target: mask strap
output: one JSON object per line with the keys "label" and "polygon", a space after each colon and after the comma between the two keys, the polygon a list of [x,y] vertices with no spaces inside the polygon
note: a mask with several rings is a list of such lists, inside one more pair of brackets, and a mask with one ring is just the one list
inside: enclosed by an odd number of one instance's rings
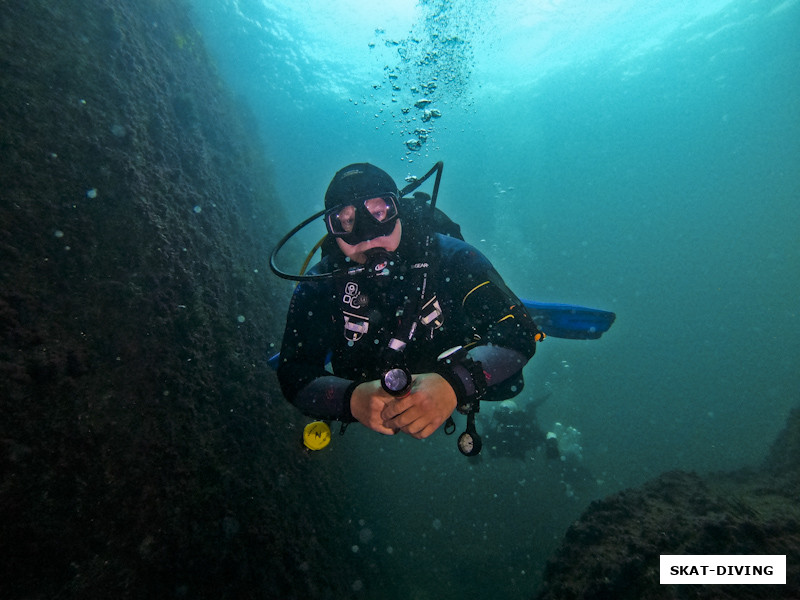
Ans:
{"label": "mask strap", "polygon": [[443,170],[443,161],[438,161],[424,176],[412,182],[401,190],[400,191],[400,197],[403,197],[417,189],[435,172],[437,173],[431,197],[431,209],[435,208],[438,195],[439,186]]}

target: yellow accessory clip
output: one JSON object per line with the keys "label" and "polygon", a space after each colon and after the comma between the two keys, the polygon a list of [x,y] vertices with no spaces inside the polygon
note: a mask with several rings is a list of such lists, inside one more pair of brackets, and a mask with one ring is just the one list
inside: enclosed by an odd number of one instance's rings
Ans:
{"label": "yellow accessory clip", "polygon": [[316,421],[310,423],[305,426],[303,434],[303,442],[306,448],[315,451],[325,448],[331,442],[331,430],[328,424],[322,421]]}

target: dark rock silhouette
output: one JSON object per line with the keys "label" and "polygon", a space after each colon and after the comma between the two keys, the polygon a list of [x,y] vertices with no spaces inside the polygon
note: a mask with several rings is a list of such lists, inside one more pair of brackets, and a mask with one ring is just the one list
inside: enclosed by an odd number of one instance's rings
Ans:
{"label": "dark rock silhouette", "polygon": [[248,116],[227,96],[181,3],[152,0],[11,0],[0,4],[0,405],[0,598],[242,598],[344,597],[351,581],[344,562],[328,551],[326,536],[337,536],[335,493],[300,448],[299,416],[282,400],[266,360],[270,342],[279,341],[288,293],[268,274],[267,257],[278,230],[286,229]]}
{"label": "dark rock silhouette", "polygon": [[[776,440],[762,468],[704,476],[678,471],[666,473],[639,488],[628,490],[591,504],[580,519],[569,528],[561,547],[547,566],[541,600],[572,599],[761,599],[795,599],[800,597],[800,408],[791,413],[786,427]],[[787,563],[787,585],[659,585],[659,558],[662,554],[785,554]]]}

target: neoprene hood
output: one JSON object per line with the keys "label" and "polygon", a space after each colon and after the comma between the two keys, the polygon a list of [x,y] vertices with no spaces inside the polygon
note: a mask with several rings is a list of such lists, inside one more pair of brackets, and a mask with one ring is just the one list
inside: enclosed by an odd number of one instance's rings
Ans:
{"label": "neoprene hood", "polygon": [[369,163],[356,163],[347,166],[338,171],[331,181],[325,194],[325,208],[328,209],[341,204],[346,204],[360,198],[387,193],[398,194],[398,188],[390,175],[381,169]]}

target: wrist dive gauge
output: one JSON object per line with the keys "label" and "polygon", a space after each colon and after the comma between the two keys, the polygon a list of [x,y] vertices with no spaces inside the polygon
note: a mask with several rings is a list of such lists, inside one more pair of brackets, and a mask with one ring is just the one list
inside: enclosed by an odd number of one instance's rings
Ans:
{"label": "wrist dive gauge", "polygon": [[[467,417],[466,429],[458,438],[457,445],[460,452],[468,457],[477,456],[482,450],[482,441],[476,430],[475,417],[480,408],[480,400],[486,395],[487,385],[481,362],[472,359],[465,348],[458,346],[446,351],[439,356],[440,363],[447,365],[455,377],[455,384],[449,380],[455,391],[462,376],[468,377],[472,384],[472,389],[467,396],[458,397],[456,410]],[[462,393],[465,386],[461,383]],[[450,431],[454,430],[454,423]]]}
{"label": "wrist dive gauge", "polygon": [[464,455],[468,457],[476,456],[481,452],[482,446],[482,441],[476,430],[474,421],[476,413],[472,412],[467,415],[467,425],[466,430],[458,437],[457,444],[459,451]]}
{"label": "wrist dive gauge", "polygon": [[391,395],[397,397],[401,397],[407,395],[411,388],[413,383],[410,371],[404,367],[393,367],[384,372],[381,378],[381,385],[384,390]]}

